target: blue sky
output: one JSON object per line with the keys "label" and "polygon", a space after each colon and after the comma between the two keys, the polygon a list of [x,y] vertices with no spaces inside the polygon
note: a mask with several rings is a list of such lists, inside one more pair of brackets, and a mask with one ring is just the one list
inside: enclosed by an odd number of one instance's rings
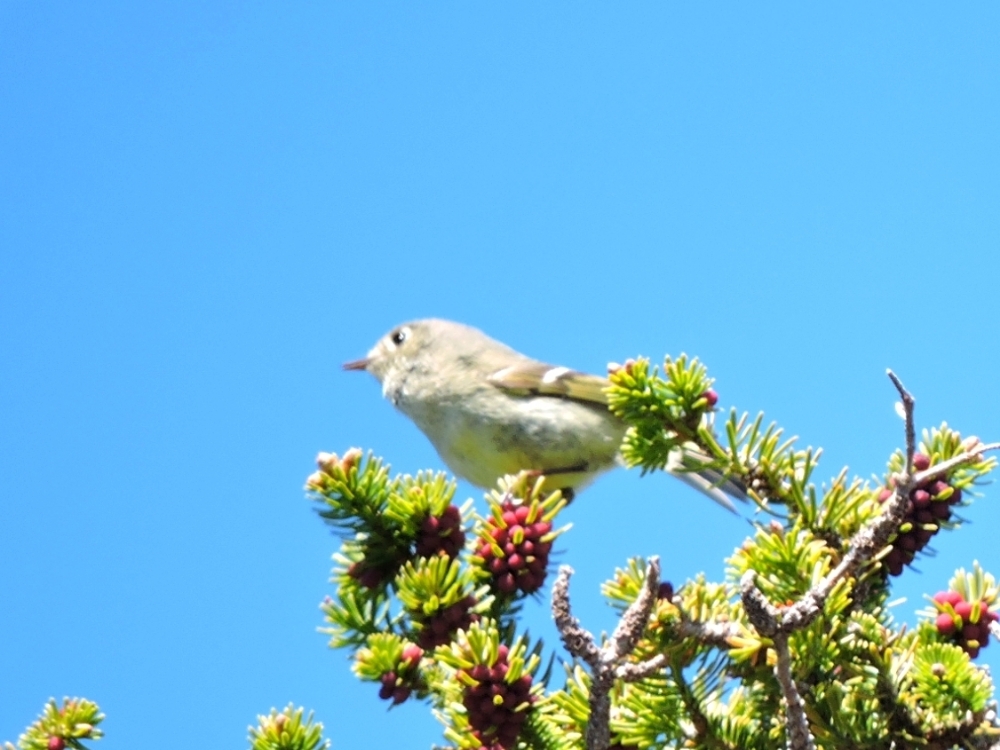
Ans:
{"label": "blue sky", "polygon": [[[433,315],[469,322],[539,359],[601,373],[608,360],[686,352],[702,357],[716,378],[722,406],[765,412],[826,454],[821,475],[880,472],[902,435],[885,369],[892,366],[915,393],[920,426],[946,421],[966,433],[999,440],[997,289],[1000,272],[999,8],[988,4],[769,4],[508,4],[14,3],[0,4],[0,500],[0,739],[14,739],[50,695],[85,695],[107,712],[105,749],[239,746],[256,714],[291,701],[316,710],[336,748],[427,747],[441,735],[424,707],[409,704],[390,713],[316,631],[335,542],[313,514],[301,488],[317,451],[374,448],[402,472],[443,466],[425,439],[383,400],[373,379],[339,370],[396,322]],[[600,630],[614,624],[597,586],[631,555],[661,554],[666,576],[677,583],[703,569],[713,578],[751,528],[668,478],[621,471],[604,478],[574,502],[560,560],[576,567],[575,602],[583,623]],[[903,620],[974,558],[999,574],[997,490],[988,487],[962,531],[938,537],[937,554],[898,581]],[[528,612],[532,631],[551,636],[544,604]],[[1000,670],[1000,645],[981,659]]]}

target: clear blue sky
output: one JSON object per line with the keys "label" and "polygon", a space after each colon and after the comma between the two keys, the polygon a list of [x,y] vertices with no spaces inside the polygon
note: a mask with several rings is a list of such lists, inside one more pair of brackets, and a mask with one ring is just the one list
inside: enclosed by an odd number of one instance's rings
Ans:
{"label": "clear blue sky", "polygon": [[[52,694],[95,698],[107,713],[105,749],[239,746],[256,714],[291,701],[316,710],[336,748],[424,748],[440,738],[438,726],[418,704],[389,712],[316,631],[335,542],[314,516],[301,488],[317,451],[372,447],[402,472],[442,466],[428,442],[381,398],[372,378],[339,370],[397,321],[432,315],[470,322],[541,360],[601,372],[609,359],[686,352],[703,357],[716,377],[722,405],[765,411],[808,444],[825,446],[824,477],[846,464],[864,476],[880,471],[902,434],[885,368],[892,366],[916,394],[921,426],[947,420],[961,431],[999,440],[997,300],[1000,275],[1000,11],[995,4],[841,3],[831,6],[660,3],[608,4],[35,2],[0,4],[0,739],[14,739]],[[591,628],[613,625],[597,586],[631,555],[659,553],[675,583],[704,569],[714,578],[750,528],[667,477],[618,472],[600,481],[573,505],[561,560],[574,565],[577,612]],[[899,582],[903,620],[973,558],[1000,574],[998,490],[990,488],[963,531],[938,537],[937,552]],[[551,634],[542,604],[529,608],[532,631]],[[998,673],[1000,645],[982,654]]]}

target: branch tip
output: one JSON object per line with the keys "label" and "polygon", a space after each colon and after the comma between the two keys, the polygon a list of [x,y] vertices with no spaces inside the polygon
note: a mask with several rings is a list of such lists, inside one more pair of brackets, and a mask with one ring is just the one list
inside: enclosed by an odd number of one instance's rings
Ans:
{"label": "branch tip", "polygon": [[913,397],[896,375],[891,369],[887,369],[887,374],[899,393],[903,405],[905,425],[906,453],[906,473],[909,477],[912,472],[916,441],[916,436],[914,420],[914,407],[915,401]]}
{"label": "branch tip", "polygon": [[571,655],[585,662],[592,671],[589,701],[590,710],[585,741],[587,750],[607,750],[610,743],[610,695],[615,679],[633,681],[653,673],[665,664],[666,658],[654,657],[641,663],[627,663],[626,659],[632,654],[643,634],[657,600],[660,575],[659,557],[649,558],[647,573],[639,594],[622,616],[612,636],[600,649],[596,646],[594,636],[581,626],[571,612],[569,596],[569,579],[573,572],[569,566],[561,565],[552,591],[552,613],[563,644]]}
{"label": "branch tip", "polygon": [[552,611],[554,621],[563,643],[571,655],[584,661],[594,670],[600,665],[600,652],[596,645],[592,634],[581,626],[578,620],[572,615],[569,597],[569,580],[573,572],[571,566],[563,565],[560,569],[552,590]]}
{"label": "branch tip", "polygon": [[779,614],[777,610],[767,599],[756,585],[756,571],[748,570],[742,577],[740,581],[741,597],[745,611],[750,622],[760,634],[766,637],[770,637],[776,634],[779,628]]}

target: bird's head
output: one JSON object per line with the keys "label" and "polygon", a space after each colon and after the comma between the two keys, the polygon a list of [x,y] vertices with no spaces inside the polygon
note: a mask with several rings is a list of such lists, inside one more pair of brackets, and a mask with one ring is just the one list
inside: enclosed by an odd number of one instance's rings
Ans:
{"label": "bird's head", "polygon": [[345,363],[342,369],[350,371],[367,371],[382,383],[415,369],[425,369],[427,365],[435,360],[435,352],[441,354],[436,359],[441,360],[447,351],[455,342],[456,332],[467,327],[446,320],[427,319],[412,321],[396,326],[381,338],[364,358]]}
{"label": "bird's head", "polygon": [[380,339],[364,358],[345,363],[343,369],[349,371],[368,371],[381,382],[396,369],[404,365],[406,361],[413,358],[422,348],[422,341],[424,337],[424,327],[419,321],[400,325],[394,328]]}

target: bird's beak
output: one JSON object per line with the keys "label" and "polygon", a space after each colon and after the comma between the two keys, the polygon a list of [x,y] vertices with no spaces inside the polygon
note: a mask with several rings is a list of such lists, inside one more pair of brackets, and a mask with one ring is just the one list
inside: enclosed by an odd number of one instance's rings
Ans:
{"label": "bird's beak", "polygon": [[367,358],[360,359],[342,364],[342,369],[346,371],[362,371],[366,370],[370,360]]}

